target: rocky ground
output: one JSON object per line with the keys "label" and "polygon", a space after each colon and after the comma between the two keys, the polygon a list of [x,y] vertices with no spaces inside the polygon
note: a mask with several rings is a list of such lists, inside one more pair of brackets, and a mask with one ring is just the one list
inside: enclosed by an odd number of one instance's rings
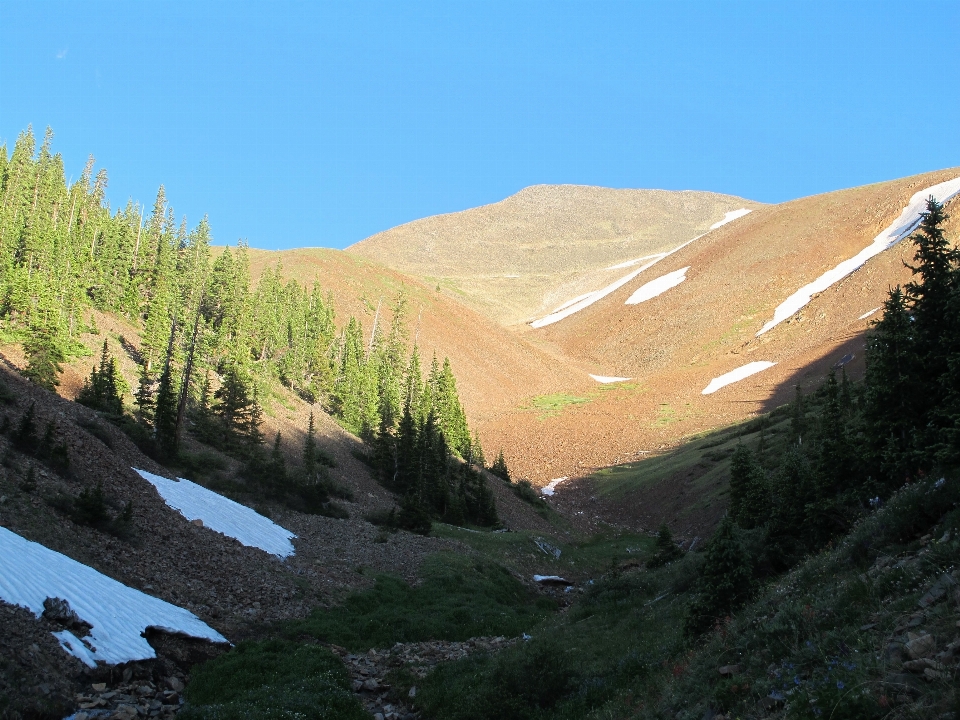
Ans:
{"label": "rocky ground", "polygon": [[402,669],[414,678],[423,679],[434,666],[441,662],[458,660],[478,652],[487,653],[496,652],[517,642],[518,638],[491,637],[487,638],[472,638],[463,642],[446,642],[442,641],[409,643],[398,643],[388,649],[372,649],[365,654],[357,655],[335,645],[330,648],[342,658],[351,676],[353,689],[375,720],[412,720],[419,716],[414,707],[418,686],[407,683],[395,684],[396,671]]}
{"label": "rocky ground", "polygon": [[[17,375],[0,368],[6,399],[0,403],[0,466],[0,526],[68,556],[136,589],[188,609],[234,642],[255,633],[260,623],[305,616],[314,608],[335,604],[349,591],[369,586],[376,572],[389,572],[415,583],[424,557],[442,550],[471,551],[456,541],[401,532],[385,533],[362,518],[371,509],[388,506],[393,501],[349,451],[355,441],[331,449],[338,462],[337,481],[351,488],[355,500],[342,503],[351,516],[345,520],[302,514],[274,505],[256,507],[296,534],[296,555],[282,560],[191,522],[167,506],[153,487],[130,468],[137,467],[170,477],[170,472],[144,455],[121,431],[89,409],[32,386]],[[96,704],[81,710],[118,712],[121,704],[150,713],[170,713],[175,704],[167,677],[183,677],[191,663],[168,647],[156,646],[164,666],[130,671],[147,675],[125,683],[122,676],[102,678],[65,653],[50,633],[62,628],[27,611],[0,602],[0,717],[60,717],[82,705]],[[75,523],[67,511],[70,499],[101,485],[110,517],[116,517],[129,502],[133,519],[125,529],[99,529]],[[17,427],[32,406],[38,435],[50,427],[56,443],[64,446],[70,467],[58,467],[12,439]],[[506,523],[515,527],[529,521],[542,532],[549,532],[549,525],[504,488],[496,494]],[[102,681],[108,684],[103,692],[90,689]]]}

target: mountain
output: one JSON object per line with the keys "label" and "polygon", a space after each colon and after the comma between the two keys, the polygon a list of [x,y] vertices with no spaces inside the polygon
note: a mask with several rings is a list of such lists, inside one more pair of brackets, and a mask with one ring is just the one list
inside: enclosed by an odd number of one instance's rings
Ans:
{"label": "mountain", "polygon": [[[46,138],[37,156],[27,131],[0,178],[0,282],[5,300],[0,358],[0,716],[57,718],[73,709],[174,715],[183,690],[191,704],[184,717],[247,717],[299,706],[320,717],[402,716],[414,707],[436,717],[500,717],[499,704],[550,711],[560,700],[573,717],[604,704],[617,716],[632,716],[635,690],[676,716],[679,703],[644,687],[669,672],[698,717],[717,708],[757,706],[757,697],[725,678],[738,672],[725,656],[717,685],[714,653],[696,658],[698,678],[714,677],[709,701],[684,684],[683,623],[707,633],[731,611],[755,614],[737,640],[758,648],[779,589],[749,610],[748,581],[770,584],[855,529],[829,561],[871,576],[922,566],[906,592],[887,583],[863,590],[894,609],[849,616],[843,642],[817,653],[816,660],[856,648],[902,672],[890,676],[882,663],[838,680],[914,688],[909,672],[943,683],[957,643],[938,649],[955,618],[924,612],[904,621],[905,602],[931,608],[955,586],[956,483],[933,460],[948,456],[958,403],[948,383],[957,353],[948,302],[924,310],[912,294],[900,325],[935,343],[902,339],[921,369],[912,395],[894,378],[898,401],[916,406],[915,426],[888,443],[886,422],[898,412],[876,401],[878,389],[824,379],[831,368],[862,376],[865,335],[892,286],[912,279],[913,232],[932,193],[957,217],[960,171],[952,169],[771,205],[711,194],[541,186],[486,207],[411,223],[342,251],[305,249],[276,252],[211,247],[208,223],[178,228],[161,188],[150,217],[133,202],[115,214],[104,201],[105,173],[68,184]],[[826,701],[820,677],[808,668],[793,677],[806,706]],[[758,688],[772,677],[765,648],[743,661]],[[568,660],[556,632],[589,645],[590,667]],[[484,471],[475,430],[490,460],[503,452],[513,483]],[[827,627],[846,583],[811,601]],[[720,526],[706,553],[680,556],[671,528],[688,552]],[[774,711],[789,693],[777,685],[759,707]],[[887,513],[862,526],[855,522],[889,500]],[[260,637],[202,666],[232,641]],[[960,233],[960,216],[938,226],[952,239]],[[921,700],[945,707],[950,693],[938,690]],[[910,563],[893,566],[881,554],[903,552]],[[448,671],[446,660],[488,652]],[[930,639],[897,634],[921,626]],[[885,639],[862,636],[880,622]],[[796,648],[789,662],[814,662]],[[799,385],[808,399],[787,405]],[[531,668],[545,678],[530,690]],[[932,474],[898,494],[901,483]],[[663,522],[655,549],[649,531]]]}
{"label": "mountain", "polygon": [[761,207],[759,203],[710,192],[614,189],[571,185],[540,185],[526,188],[499,202],[463,211],[417,220],[377,234],[347,248],[347,253],[366,258],[450,290],[470,305],[505,326],[526,322],[580,292],[579,287],[610,274],[606,267],[667,250],[705,231],[728,212]]}

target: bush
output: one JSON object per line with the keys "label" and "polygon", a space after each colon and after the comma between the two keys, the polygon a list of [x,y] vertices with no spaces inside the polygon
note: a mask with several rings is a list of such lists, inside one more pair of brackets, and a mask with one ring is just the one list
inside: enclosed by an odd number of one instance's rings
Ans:
{"label": "bush", "polygon": [[420,696],[422,704],[428,715],[449,720],[483,720],[493,718],[501,720],[525,720],[543,717],[543,711],[552,709],[582,684],[575,650],[552,640],[530,642],[511,652],[504,653],[491,660],[482,656],[469,658],[455,666],[441,665],[427,678]]}
{"label": "bush", "polygon": [[373,588],[351,594],[339,607],[315,611],[308,619],[290,622],[286,627],[287,636],[293,638],[307,635],[361,652],[373,647],[390,647],[396,642],[411,642],[431,640],[465,640],[472,637],[496,635],[515,636],[529,629],[557,607],[553,600],[534,596],[505,569],[497,565],[460,556],[446,554],[429,557],[423,566],[423,581],[414,588],[399,578],[383,575],[377,577]]}
{"label": "bush", "polygon": [[537,507],[542,507],[546,505],[546,502],[528,480],[521,480],[511,484],[511,488],[515,495],[521,500]]}
{"label": "bush", "polygon": [[270,640],[265,642],[242,642],[229,652],[192,670],[190,682],[184,692],[186,704],[179,717],[185,720],[275,720],[294,718],[305,720],[366,720],[370,717],[350,690],[348,675],[341,661],[325,648],[280,640]]}

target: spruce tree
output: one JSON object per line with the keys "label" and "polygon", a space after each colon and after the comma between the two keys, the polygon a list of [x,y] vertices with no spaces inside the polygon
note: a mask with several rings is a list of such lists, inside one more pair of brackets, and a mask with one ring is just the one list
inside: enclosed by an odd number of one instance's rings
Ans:
{"label": "spruce tree", "polygon": [[511,476],[505,460],[502,448],[501,448],[496,459],[490,469],[491,473],[499,477],[508,483],[512,482]]}
{"label": "spruce tree", "polygon": [[303,448],[303,462],[305,473],[310,480],[315,479],[318,468],[317,455],[315,422],[312,410],[309,417],[308,427]]}
{"label": "spruce tree", "polygon": [[763,524],[768,514],[769,500],[766,479],[754,453],[743,444],[738,444],[731,459],[730,480],[730,517],[736,524],[745,529],[751,529]]}
{"label": "spruce tree", "polygon": [[59,375],[62,371],[60,364],[66,359],[64,354],[60,348],[52,331],[46,328],[39,328],[32,331],[31,337],[24,343],[24,347],[28,362],[22,374],[39,386],[53,392],[59,384]]}
{"label": "spruce tree", "polygon": [[655,553],[651,559],[647,564],[648,567],[653,568],[660,567],[669,563],[683,555],[682,550],[677,546],[667,525],[663,523],[658,530]]}
{"label": "spruce tree", "polygon": [[922,421],[922,408],[917,397],[922,391],[919,362],[913,324],[904,293],[899,286],[892,290],[884,304],[884,313],[867,337],[864,416],[869,442],[869,454],[877,472],[884,475],[889,491],[900,486],[906,477],[914,473],[920,459],[917,442],[917,429]]}
{"label": "spruce tree", "polygon": [[699,634],[711,628],[748,599],[752,588],[752,572],[748,558],[735,524],[729,517],[725,517],[707,546],[703,571],[696,585],[696,596],[690,605],[686,627],[688,634]]}

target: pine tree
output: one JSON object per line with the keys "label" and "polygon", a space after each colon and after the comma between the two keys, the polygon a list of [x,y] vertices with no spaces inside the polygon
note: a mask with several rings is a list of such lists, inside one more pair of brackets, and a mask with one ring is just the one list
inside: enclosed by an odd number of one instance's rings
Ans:
{"label": "pine tree", "polygon": [[135,396],[140,421],[148,425],[153,423],[156,403],[156,381],[150,374],[147,369],[145,363],[141,367],[137,390]]}
{"label": "pine tree", "polygon": [[177,452],[176,422],[177,406],[177,394],[173,385],[171,361],[168,359],[165,365],[159,381],[154,412],[154,433],[159,447],[164,454],[175,458]]}
{"label": "pine tree", "polygon": [[918,376],[920,369],[912,320],[902,291],[899,286],[892,290],[884,305],[883,315],[867,337],[864,416],[870,445],[868,449],[873,463],[886,478],[889,490],[898,487],[907,476],[914,473],[919,461],[916,431],[922,421],[922,410],[918,402],[918,396],[922,391],[921,382]]}
{"label": "pine tree", "polygon": [[28,360],[27,367],[23,370],[23,375],[39,386],[53,392],[59,384],[59,375],[62,371],[60,364],[66,359],[53,334],[49,329],[39,328],[32,331],[32,336],[23,344]]}
{"label": "pine tree", "polygon": [[647,564],[648,567],[653,568],[660,567],[669,563],[683,555],[682,551],[676,544],[668,527],[664,522],[658,530],[655,554]]}
{"label": "pine tree", "polygon": [[232,439],[249,436],[253,403],[248,390],[247,385],[238,368],[234,366],[229,366],[224,373],[222,384],[214,393],[214,398],[219,401],[215,408],[215,412],[220,418],[224,429]]}
{"label": "pine tree", "polygon": [[311,411],[306,435],[303,448],[303,462],[305,473],[309,479],[314,479],[318,469],[316,439],[316,431],[313,411]]}
{"label": "pine tree", "polygon": [[769,505],[768,490],[764,473],[752,451],[743,444],[739,444],[731,458],[730,481],[730,517],[736,524],[745,529],[750,529],[762,525],[766,519]]}
{"label": "pine tree", "polygon": [[752,570],[735,524],[729,517],[725,517],[708,545],[702,573],[696,584],[696,596],[689,609],[686,627],[688,634],[699,634],[711,628],[748,599],[752,588]]}
{"label": "pine tree", "polygon": [[76,401],[80,403],[101,411],[117,415],[123,415],[123,402],[120,387],[121,381],[118,375],[115,358],[109,355],[108,341],[104,339],[99,365],[94,365],[90,375],[77,395]]}
{"label": "pine tree", "polygon": [[490,469],[491,473],[499,477],[508,483],[512,482],[511,476],[504,457],[503,451],[501,448],[497,457]]}

